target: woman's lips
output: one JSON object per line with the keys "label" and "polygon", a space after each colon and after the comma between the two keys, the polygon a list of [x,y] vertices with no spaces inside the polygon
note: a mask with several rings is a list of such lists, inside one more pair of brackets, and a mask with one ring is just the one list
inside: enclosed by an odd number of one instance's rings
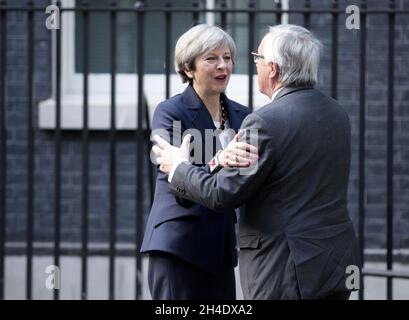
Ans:
{"label": "woman's lips", "polygon": [[219,75],[221,76],[217,76],[216,79],[216,80],[223,81],[227,79],[227,75]]}

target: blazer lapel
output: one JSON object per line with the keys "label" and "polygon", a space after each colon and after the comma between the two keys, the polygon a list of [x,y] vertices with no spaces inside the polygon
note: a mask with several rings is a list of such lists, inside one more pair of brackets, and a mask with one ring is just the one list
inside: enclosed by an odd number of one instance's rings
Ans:
{"label": "blazer lapel", "polygon": [[213,147],[213,143],[207,143],[205,138],[206,134],[206,130],[215,130],[216,128],[214,124],[210,114],[205,106],[190,84],[185,90],[182,95],[183,102],[186,106],[190,112],[191,116],[191,120],[194,127],[200,131],[201,136],[204,147],[201,152],[204,152],[202,159],[203,158],[206,162],[205,155],[212,155],[213,157],[214,152]]}
{"label": "blazer lapel", "polygon": [[222,98],[223,98],[226,104],[228,109],[229,121],[230,126],[236,133],[240,129],[241,125],[240,109],[230,100],[225,96],[227,95],[222,94]]}
{"label": "blazer lapel", "polygon": [[[232,140],[239,130],[241,126],[243,118],[241,115],[241,113],[240,109],[235,103],[230,100],[223,94],[223,98],[228,109],[228,113],[230,129],[228,131],[228,139],[229,143]],[[217,139],[217,149],[222,149],[219,139]]]}

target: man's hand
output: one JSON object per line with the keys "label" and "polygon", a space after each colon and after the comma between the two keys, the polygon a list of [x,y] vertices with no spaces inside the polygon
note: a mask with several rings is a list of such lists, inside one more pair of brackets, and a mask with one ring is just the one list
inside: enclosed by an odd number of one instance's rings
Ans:
{"label": "man's hand", "polygon": [[183,140],[180,148],[175,147],[170,144],[164,139],[157,135],[153,137],[158,144],[152,147],[152,151],[156,156],[156,162],[160,165],[159,169],[163,172],[169,175],[174,165],[179,163],[183,161],[189,161],[189,152],[191,136],[190,134],[187,134]]}
{"label": "man's hand", "polygon": [[242,130],[237,133],[233,139],[223,151],[219,154],[218,159],[221,166],[226,167],[248,167],[253,164],[258,160],[258,148],[252,145],[242,142],[238,142],[244,133]]}

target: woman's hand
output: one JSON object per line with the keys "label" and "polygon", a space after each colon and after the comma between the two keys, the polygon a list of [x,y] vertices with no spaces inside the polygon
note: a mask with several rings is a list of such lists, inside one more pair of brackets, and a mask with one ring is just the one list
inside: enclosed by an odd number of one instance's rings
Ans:
{"label": "woman's hand", "polygon": [[224,167],[248,167],[253,164],[259,159],[258,154],[258,148],[250,144],[243,142],[238,142],[244,133],[244,131],[239,131],[228,145],[218,156],[219,164]]}

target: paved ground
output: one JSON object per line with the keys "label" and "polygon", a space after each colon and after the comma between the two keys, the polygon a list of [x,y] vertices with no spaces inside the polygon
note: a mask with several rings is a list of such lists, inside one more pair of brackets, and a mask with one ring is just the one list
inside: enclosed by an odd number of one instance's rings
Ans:
{"label": "paved ground", "polygon": [[[5,273],[6,271],[5,295],[6,299],[25,299],[25,269],[26,268],[25,257],[15,256],[6,257]],[[80,294],[81,262],[80,258],[74,257],[62,257],[60,269],[61,279],[61,284],[60,295],[61,299],[80,299]],[[108,295],[108,259],[104,257],[89,257],[89,276],[88,280],[89,288],[89,299],[107,299]],[[134,299],[135,269],[135,259],[131,258],[116,258],[116,299]],[[45,283],[48,276],[45,272],[47,266],[52,264],[52,257],[36,257],[33,261],[33,299],[52,299],[52,292],[46,288]],[[381,300],[386,298],[386,279],[371,277],[365,277],[365,299]],[[409,300],[409,280],[394,280],[394,299]],[[143,299],[150,299],[150,296],[146,281],[147,259],[144,259],[142,280],[143,286]],[[409,264],[395,264],[394,269],[409,271]],[[384,264],[380,263],[372,263],[365,266],[367,267],[380,269],[385,268]],[[243,299],[239,281],[237,281],[237,299]],[[351,299],[357,299],[357,294],[353,294]],[[237,280],[238,278],[238,270],[236,269]]]}

